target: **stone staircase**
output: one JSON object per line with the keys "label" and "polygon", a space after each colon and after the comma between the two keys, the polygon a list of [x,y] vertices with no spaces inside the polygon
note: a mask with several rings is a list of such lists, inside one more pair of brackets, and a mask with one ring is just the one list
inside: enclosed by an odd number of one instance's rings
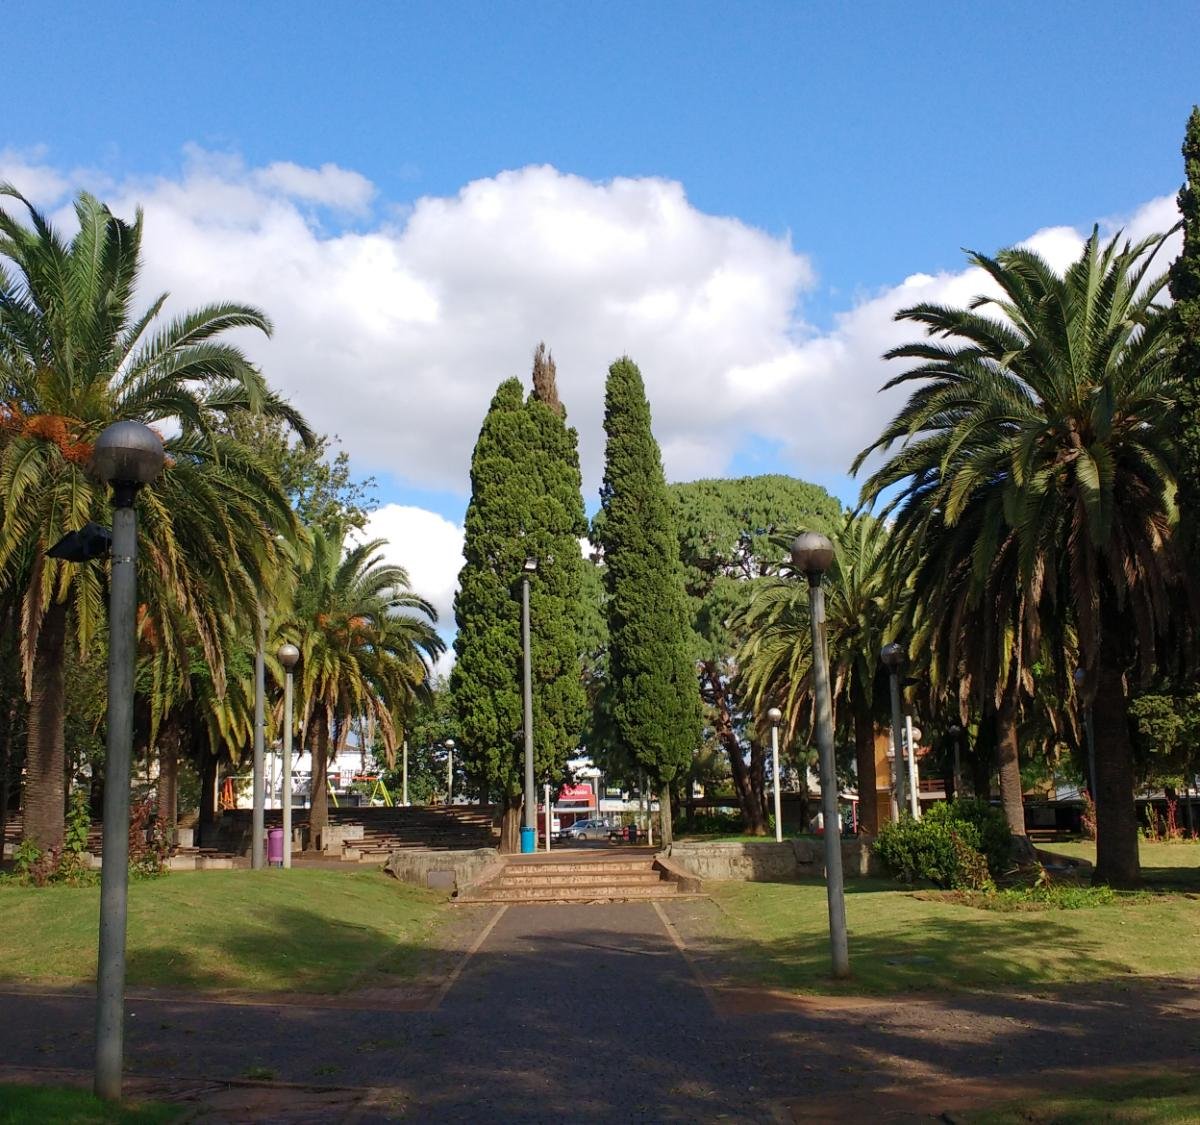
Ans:
{"label": "stone staircase", "polygon": [[[494,845],[493,812],[491,806],[452,805],[446,806],[372,807],[329,808],[326,855],[350,862],[383,863],[392,852],[408,848],[429,848],[449,850],[475,849]],[[220,829],[220,840],[223,846],[238,855],[248,854],[251,840],[251,813],[247,808],[223,813]],[[302,836],[307,827],[309,810],[296,808],[293,812],[293,826]],[[266,810],[265,823],[268,829],[282,824],[282,810]]]}
{"label": "stone staircase", "polygon": [[525,856],[505,856],[503,868],[490,879],[460,892],[454,900],[459,903],[498,903],[521,904],[615,902],[674,898],[682,893],[678,882],[672,879],[653,853],[633,848],[596,855],[583,850]]}

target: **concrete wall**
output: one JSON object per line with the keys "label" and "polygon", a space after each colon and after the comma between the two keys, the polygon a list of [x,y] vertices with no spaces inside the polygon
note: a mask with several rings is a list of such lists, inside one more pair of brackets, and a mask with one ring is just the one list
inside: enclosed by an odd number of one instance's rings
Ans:
{"label": "concrete wall", "polygon": [[456,891],[480,879],[482,875],[499,862],[499,852],[494,848],[454,851],[413,848],[392,851],[383,868],[385,872],[402,881],[449,891]]}
{"label": "concrete wall", "polygon": [[[824,877],[824,842],[820,839],[799,838],[781,843],[770,841],[758,842],[680,843],[672,845],[667,853],[674,864],[701,879],[759,881],[785,881],[803,877]],[[841,842],[845,877],[854,877],[879,874],[881,869],[866,840],[846,839]]]}

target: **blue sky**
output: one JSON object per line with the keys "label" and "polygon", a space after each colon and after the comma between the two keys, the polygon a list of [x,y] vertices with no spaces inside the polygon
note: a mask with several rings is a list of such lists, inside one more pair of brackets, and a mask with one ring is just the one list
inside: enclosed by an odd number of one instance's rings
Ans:
{"label": "blue sky", "polygon": [[890,314],[911,299],[969,299],[979,280],[963,270],[962,246],[991,251],[1027,238],[1064,262],[1093,221],[1147,230],[1170,224],[1184,120],[1199,95],[1200,7],[1194,3],[806,4],[288,4],[260,3],[6,4],[5,114],[0,171],[63,221],[72,191],[86,185],[125,213],[141,202],[147,211],[147,289],[170,288],[182,306],[226,295],[262,304],[278,323],[272,342],[250,341],[255,357],[322,429],[337,431],[393,508],[379,528],[399,539],[441,538],[425,558],[400,550],[415,577],[454,570],[454,526],[462,519],[470,448],[491,392],[504,376],[527,373],[531,348],[544,337],[558,357],[561,391],[579,429],[590,508],[602,454],[599,414],[605,364],[627,349],[642,365],[671,477],[788,470],[854,497],[846,466],[896,404],[880,403],[878,354],[897,340]]}

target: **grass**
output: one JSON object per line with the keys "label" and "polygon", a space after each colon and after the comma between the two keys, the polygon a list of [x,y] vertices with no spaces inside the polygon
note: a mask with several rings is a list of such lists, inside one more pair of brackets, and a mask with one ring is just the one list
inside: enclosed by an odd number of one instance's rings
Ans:
{"label": "grass", "polygon": [[976,1125],[1091,1125],[1104,1122],[1164,1125],[1168,1123],[1192,1123],[1200,1121],[1200,1092],[1195,1075],[1164,1074],[1151,1077],[1144,1077],[1067,1094],[1041,1095],[1034,1100],[1016,1102],[955,1118]]}
{"label": "grass", "polygon": [[706,888],[730,918],[731,926],[716,940],[727,945],[725,960],[739,978],[804,992],[842,992],[880,994],[929,990],[1019,988],[1141,977],[1197,975],[1196,947],[1200,941],[1200,900],[1179,896],[1117,896],[1115,902],[1090,909],[1008,913],[986,911],[915,895],[882,880],[848,880],[846,902],[853,981],[836,983],[828,977],[827,915],[824,883],[710,883]]}
{"label": "grass", "polygon": [[[341,992],[371,973],[405,978],[414,975],[443,914],[444,896],[393,880],[377,871],[344,872],[314,869],[254,872],[240,870],[181,873],[129,884],[127,956],[128,985],[214,990]],[[99,888],[55,886],[40,889],[0,885],[0,982],[70,984],[94,980],[99,913]]]}
{"label": "grass", "polygon": [[[1185,889],[1200,890],[1200,841],[1155,842],[1139,841],[1139,854],[1144,878],[1148,886],[1166,889]],[[1096,849],[1094,842],[1082,841],[1067,843],[1052,843],[1043,845],[1041,850],[1095,863]]]}
{"label": "grass", "polygon": [[124,1103],[116,1105],[102,1101],[89,1091],[66,1087],[15,1085],[0,1085],[0,1125],[28,1125],[33,1122],[53,1122],[58,1125],[155,1125],[176,1120],[182,1113],[181,1107],[152,1103]]}

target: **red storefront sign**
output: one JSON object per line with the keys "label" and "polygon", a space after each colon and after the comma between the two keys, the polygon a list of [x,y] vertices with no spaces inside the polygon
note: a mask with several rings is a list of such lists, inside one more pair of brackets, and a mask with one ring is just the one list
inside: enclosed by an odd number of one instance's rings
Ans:
{"label": "red storefront sign", "polygon": [[564,785],[559,792],[558,802],[575,802],[582,801],[592,804],[594,795],[591,787],[585,784],[577,784],[573,785]]}

